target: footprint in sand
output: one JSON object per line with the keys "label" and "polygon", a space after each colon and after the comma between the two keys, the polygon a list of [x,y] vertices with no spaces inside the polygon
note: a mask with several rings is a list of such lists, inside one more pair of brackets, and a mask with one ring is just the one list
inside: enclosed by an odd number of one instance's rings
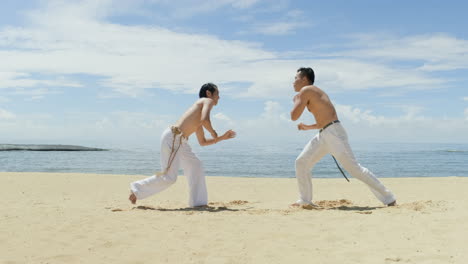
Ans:
{"label": "footprint in sand", "polygon": [[327,200],[319,201],[314,204],[311,204],[303,205],[299,208],[310,210],[319,210],[336,209],[348,207],[353,205],[354,204],[350,201],[345,199],[340,199],[342,200]]}
{"label": "footprint in sand", "polygon": [[240,200],[235,200],[230,202],[227,204],[234,205],[243,205],[249,203],[248,201]]}
{"label": "footprint in sand", "polygon": [[326,209],[336,208],[344,206],[350,206],[354,204],[350,201],[345,199],[341,199],[341,200],[322,201],[317,202],[317,205]]}
{"label": "footprint in sand", "polygon": [[397,205],[398,209],[399,208],[407,209],[420,212],[424,212],[432,208],[432,209],[444,207],[445,202],[443,201],[436,201],[428,200],[426,201],[417,201],[409,203]]}

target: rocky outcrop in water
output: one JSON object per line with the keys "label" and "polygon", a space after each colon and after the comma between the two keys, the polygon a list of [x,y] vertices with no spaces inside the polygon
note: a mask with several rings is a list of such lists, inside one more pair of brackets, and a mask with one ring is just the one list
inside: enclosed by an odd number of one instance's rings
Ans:
{"label": "rocky outcrop in water", "polygon": [[0,144],[0,151],[107,151],[107,149],[95,148],[86,147],[73,145],[50,145],[46,144],[42,145],[26,144]]}

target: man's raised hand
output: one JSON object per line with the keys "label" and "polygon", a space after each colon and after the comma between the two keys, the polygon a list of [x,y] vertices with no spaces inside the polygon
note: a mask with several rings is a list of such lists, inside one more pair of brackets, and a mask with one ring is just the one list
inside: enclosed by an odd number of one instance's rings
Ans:
{"label": "man's raised hand", "polygon": [[236,132],[232,130],[229,130],[225,132],[220,138],[223,140],[231,139],[232,138],[236,137]]}

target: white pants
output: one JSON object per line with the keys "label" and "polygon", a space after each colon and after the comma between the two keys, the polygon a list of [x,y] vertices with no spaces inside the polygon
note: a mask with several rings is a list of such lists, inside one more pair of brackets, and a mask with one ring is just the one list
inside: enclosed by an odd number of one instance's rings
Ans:
{"label": "white pants", "polygon": [[364,182],[381,202],[386,205],[395,201],[394,195],[375,177],[373,173],[366,168],[362,167],[356,160],[348,142],[347,134],[341,123],[336,123],[329,126],[321,132],[316,135],[305,147],[302,152],[297,158],[295,164],[296,172],[296,176],[298,183],[300,198],[296,203],[305,204],[310,204],[312,200],[312,184],[310,175],[310,171],[319,160],[324,156],[329,153],[334,156],[347,171],[354,177]]}
{"label": "white pants", "polygon": [[175,136],[174,152],[179,147],[179,143],[181,142],[180,147],[174,158],[171,166],[167,173],[158,177],[154,175],[145,179],[134,182],[130,184],[131,190],[138,199],[143,199],[160,192],[164,190],[176,182],[179,168],[182,167],[183,169],[189,185],[189,207],[207,205],[207,193],[204,170],[201,162],[193,152],[185,137],[180,141],[181,134],[177,135],[173,134],[170,127],[163,132],[161,139],[161,151],[160,158],[162,171],[167,167],[171,153],[174,136]]}

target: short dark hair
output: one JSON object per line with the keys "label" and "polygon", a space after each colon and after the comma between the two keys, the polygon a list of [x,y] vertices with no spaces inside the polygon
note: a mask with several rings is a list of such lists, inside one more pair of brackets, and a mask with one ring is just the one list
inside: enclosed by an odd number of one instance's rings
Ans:
{"label": "short dark hair", "polygon": [[306,76],[309,81],[311,85],[314,84],[315,78],[315,74],[312,68],[308,67],[302,67],[300,68],[296,71],[301,73],[301,76]]}
{"label": "short dark hair", "polygon": [[211,83],[207,83],[203,85],[202,85],[199,92],[199,98],[202,98],[207,97],[207,91],[209,91],[213,94],[216,90],[217,86],[215,84]]}

